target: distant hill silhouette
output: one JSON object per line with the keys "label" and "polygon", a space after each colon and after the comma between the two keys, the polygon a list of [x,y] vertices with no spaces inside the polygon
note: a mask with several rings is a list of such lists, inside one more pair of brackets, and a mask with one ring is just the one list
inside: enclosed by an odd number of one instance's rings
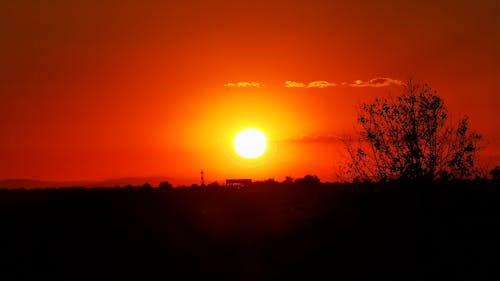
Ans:
{"label": "distant hill silhouette", "polygon": [[29,189],[44,188],[73,187],[111,187],[131,185],[134,186],[140,186],[146,183],[148,183],[153,186],[157,186],[164,181],[172,182],[172,179],[168,177],[156,176],[150,177],[131,177],[112,179],[101,181],[45,181],[26,179],[8,179],[0,181],[0,188],[12,189],[21,188]]}

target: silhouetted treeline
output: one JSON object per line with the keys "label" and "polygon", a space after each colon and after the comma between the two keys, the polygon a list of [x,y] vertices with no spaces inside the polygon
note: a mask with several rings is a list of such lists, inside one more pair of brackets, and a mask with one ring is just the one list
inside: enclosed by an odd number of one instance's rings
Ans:
{"label": "silhouetted treeline", "polygon": [[197,280],[423,280],[434,278],[445,280],[498,280],[499,248],[498,181],[486,180],[448,182],[428,186],[406,183],[366,184],[343,184],[321,183],[314,175],[295,180],[254,182],[249,188],[231,189],[215,183],[204,186],[174,188],[166,182],[158,188],[150,186],[84,189],[78,188],[35,190],[0,190],[0,280],[63,280],[124,279],[145,280],[152,279]]}

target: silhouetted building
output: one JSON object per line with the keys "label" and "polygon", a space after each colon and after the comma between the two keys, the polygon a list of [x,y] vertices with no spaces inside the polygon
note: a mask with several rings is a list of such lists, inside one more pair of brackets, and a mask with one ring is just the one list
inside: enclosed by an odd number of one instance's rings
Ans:
{"label": "silhouetted building", "polygon": [[250,179],[226,179],[226,187],[239,188],[244,187],[248,187],[252,182],[252,180]]}

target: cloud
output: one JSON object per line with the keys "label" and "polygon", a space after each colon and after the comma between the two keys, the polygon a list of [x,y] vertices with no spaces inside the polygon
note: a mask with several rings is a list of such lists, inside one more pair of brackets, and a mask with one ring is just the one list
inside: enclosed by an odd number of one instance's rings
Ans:
{"label": "cloud", "polygon": [[224,84],[224,87],[229,88],[260,88],[264,85],[258,82],[249,81],[251,82],[245,81],[242,81],[238,82],[231,82]]}
{"label": "cloud", "polygon": [[289,139],[285,140],[285,142],[296,143],[336,143],[341,142],[342,138],[338,136],[330,135],[317,135],[315,136],[303,136]]}
{"label": "cloud", "polygon": [[357,80],[353,83],[349,84],[349,86],[356,87],[384,87],[392,85],[399,85],[404,87],[405,83],[399,80],[394,79],[390,78],[382,77],[380,78],[375,78],[368,81]]}
{"label": "cloud", "polygon": [[326,81],[313,81],[308,84],[307,88],[324,88],[336,86],[338,85],[334,83],[330,83]]}
{"label": "cloud", "polygon": [[300,82],[292,81],[285,81],[285,87],[288,88],[324,88],[336,86],[338,84],[327,82],[329,81],[313,81],[308,83],[308,84]]}
{"label": "cloud", "polygon": [[305,88],[307,85],[304,83],[293,81],[285,81],[285,87],[288,88]]}
{"label": "cloud", "polygon": [[[393,85],[405,86],[406,84],[399,80],[386,77],[379,77],[366,81],[360,80],[356,80],[351,83],[343,82],[337,83],[333,83],[326,81],[322,80],[314,81],[307,83],[289,80],[285,81],[285,88],[302,88],[306,89],[313,88],[317,88],[322,89],[330,87],[342,86],[353,87],[371,87],[376,88],[385,87]],[[240,81],[238,82],[229,82],[223,85],[228,88],[260,88],[265,86],[262,83],[253,81]]]}

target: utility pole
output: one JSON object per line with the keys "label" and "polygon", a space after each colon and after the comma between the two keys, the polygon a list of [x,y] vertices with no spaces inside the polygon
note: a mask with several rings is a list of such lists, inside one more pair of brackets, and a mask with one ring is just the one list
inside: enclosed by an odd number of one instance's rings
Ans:
{"label": "utility pole", "polygon": [[202,169],[200,173],[201,179],[201,186],[204,187],[205,186],[204,179],[204,172]]}

